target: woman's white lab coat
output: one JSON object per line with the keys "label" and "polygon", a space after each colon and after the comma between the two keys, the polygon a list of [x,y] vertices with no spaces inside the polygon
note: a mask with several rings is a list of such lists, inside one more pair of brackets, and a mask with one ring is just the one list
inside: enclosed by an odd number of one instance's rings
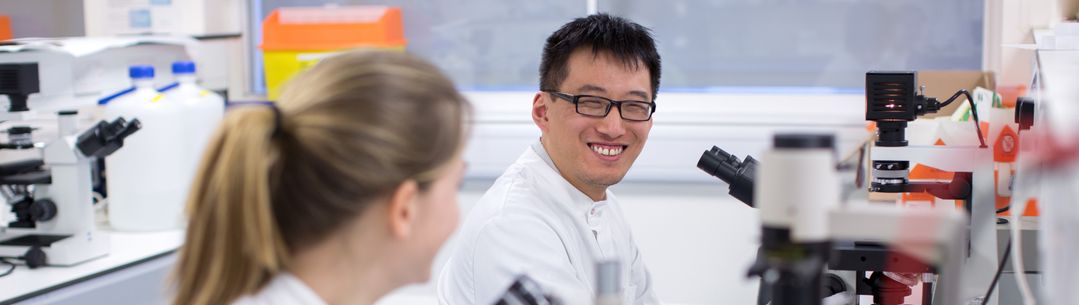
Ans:
{"label": "woman's white lab coat", "polygon": [[231,305],[327,305],[312,289],[290,273],[285,272],[278,274],[264,287],[255,294],[245,296],[233,302]]}

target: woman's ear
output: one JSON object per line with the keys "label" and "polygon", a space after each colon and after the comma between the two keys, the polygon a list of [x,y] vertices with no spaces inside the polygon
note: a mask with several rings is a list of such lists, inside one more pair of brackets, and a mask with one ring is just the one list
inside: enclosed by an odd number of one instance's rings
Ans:
{"label": "woman's ear", "polygon": [[416,202],[419,190],[417,182],[410,179],[402,183],[395,189],[390,198],[388,211],[390,231],[393,237],[399,239],[403,239],[409,236],[416,216]]}
{"label": "woman's ear", "polygon": [[542,131],[546,132],[548,127],[549,120],[548,115],[548,106],[549,100],[545,96],[544,92],[537,92],[534,98],[532,108],[532,117],[535,123]]}

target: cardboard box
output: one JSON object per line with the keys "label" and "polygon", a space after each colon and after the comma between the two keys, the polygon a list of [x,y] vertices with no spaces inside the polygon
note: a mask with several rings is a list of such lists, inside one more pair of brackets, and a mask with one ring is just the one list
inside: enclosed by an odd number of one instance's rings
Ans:
{"label": "cardboard box", "polygon": [[[948,99],[958,90],[963,89],[973,92],[974,88],[980,87],[995,91],[996,87],[994,74],[989,71],[957,70],[926,70],[917,72],[917,80],[920,84],[925,86],[925,96],[936,98],[942,102]],[[923,118],[932,118],[944,116],[950,116],[960,105],[959,101],[966,103],[965,99],[961,97],[955,102],[942,109],[936,113],[924,115]]]}

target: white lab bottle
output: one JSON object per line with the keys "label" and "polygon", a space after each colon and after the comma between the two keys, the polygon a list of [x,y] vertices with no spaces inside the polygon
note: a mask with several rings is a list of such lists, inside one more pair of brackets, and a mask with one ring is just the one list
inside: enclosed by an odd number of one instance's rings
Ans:
{"label": "white lab bottle", "polygon": [[137,119],[141,122],[142,129],[126,139],[123,148],[106,158],[105,176],[106,180],[109,221],[112,228],[123,231],[154,231],[180,228],[182,223],[182,210],[186,196],[187,182],[183,180],[185,148],[183,117],[178,106],[153,88],[153,66],[132,66],[129,71],[134,87],[133,91],[121,95],[105,103],[105,117],[111,121],[120,116],[128,120]]}
{"label": "white lab bottle", "polygon": [[196,68],[194,63],[190,61],[177,61],[172,64],[172,72],[177,81],[176,85],[171,85],[162,91],[169,100],[174,102],[181,107],[185,118],[186,141],[188,141],[186,154],[185,167],[187,171],[185,175],[187,181],[192,181],[206,146],[217,127],[223,116],[225,104],[222,97],[199,86],[196,82]]}

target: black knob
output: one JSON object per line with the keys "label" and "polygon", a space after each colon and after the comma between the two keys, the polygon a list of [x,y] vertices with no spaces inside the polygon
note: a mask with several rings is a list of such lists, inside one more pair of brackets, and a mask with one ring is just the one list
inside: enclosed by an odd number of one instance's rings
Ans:
{"label": "black knob", "polygon": [[31,217],[36,221],[47,221],[53,218],[57,213],[57,207],[51,200],[45,199],[35,201],[31,204],[30,209]]}
{"label": "black knob", "polygon": [[33,128],[29,126],[15,126],[8,128],[7,132],[12,135],[29,134],[33,131]]}
{"label": "black knob", "polygon": [[1019,126],[1019,130],[1029,130],[1033,126],[1034,122],[1035,100],[1031,97],[1018,97],[1015,109],[1015,121]]}
{"label": "black knob", "polygon": [[47,259],[46,253],[37,246],[31,246],[22,258],[26,264],[28,268],[33,269],[46,265]]}

